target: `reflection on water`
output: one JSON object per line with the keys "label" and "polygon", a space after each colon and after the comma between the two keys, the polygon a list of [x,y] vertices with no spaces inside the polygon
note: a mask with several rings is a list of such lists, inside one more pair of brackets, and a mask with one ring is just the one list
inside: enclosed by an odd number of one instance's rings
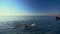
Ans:
{"label": "reflection on water", "polygon": [[[5,18],[6,21],[2,21],[0,22],[0,34],[60,34],[60,20],[59,21],[54,20],[54,17],[47,17],[47,16],[44,17],[44,16],[43,17],[37,16],[37,17],[35,16],[34,17],[13,17],[13,18],[12,17],[8,17],[8,18],[7,17]],[[22,24],[28,24],[28,25],[31,24],[32,22],[35,22],[36,23],[36,27],[33,28],[33,27],[28,27],[26,28],[26,27],[21,27],[20,25],[22,25]],[[16,26],[16,25],[19,26],[16,28],[13,27]],[[2,20],[4,20],[1,18]],[[19,18],[18,20],[17,18]],[[8,22],[7,20],[9,20]],[[30,19],[33,18],[33,19]],[[7,18],[7,20],[6,19]],[[23,19],[21,20],[21,19]],[[24,19],[25,19],[25,20]],[[11,21],[12,20],[12,21]]]}

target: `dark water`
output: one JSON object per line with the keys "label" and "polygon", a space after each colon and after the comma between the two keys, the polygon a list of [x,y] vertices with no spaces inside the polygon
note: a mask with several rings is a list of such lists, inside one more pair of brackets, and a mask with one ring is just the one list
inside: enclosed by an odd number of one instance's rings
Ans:
{"label": "dark water", "polygon": [[[55,20],[55,17],[52,16],[33,16],[33,17],[30,16],[30,17],[0,17],[0,19],[2,19],[0,23],[0,34],[60,34],[60,20],[57,21]],[[19,26],[19,27],[13,29],[13,28],[10,28],[10,27],[14,27],[15,25],[22,25],[22,24],[31,24],[32,22],[35,22],[36,23],[36,27],[32,28],[30,27],[25,28],[25,27],[21,27]],[[2,18],[3,18],[3,19]],[[3,20],[4,19],[4,20]]]}

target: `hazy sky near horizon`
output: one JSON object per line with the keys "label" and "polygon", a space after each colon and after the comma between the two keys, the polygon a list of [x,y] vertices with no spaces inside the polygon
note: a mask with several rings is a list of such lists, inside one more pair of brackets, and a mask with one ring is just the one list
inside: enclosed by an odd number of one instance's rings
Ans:
{"label": "hazy sky near horizon", "polygon": [[60,0],[0,0],[0,15],[22,15],[20,16],[25,15],[44,15],[55,14],[59,14],[60,12]]}

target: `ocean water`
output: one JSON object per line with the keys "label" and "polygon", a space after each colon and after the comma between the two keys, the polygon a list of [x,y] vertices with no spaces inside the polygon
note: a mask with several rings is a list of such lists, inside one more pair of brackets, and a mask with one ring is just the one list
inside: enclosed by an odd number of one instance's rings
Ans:
{"label": "ocean water", "polygon": [[[0,34],[60,34],[60,20],[56,20],[54,16],[3,16],[5,17],[0,17]],[[24,28],[26,27],[21,27],[20,25],[26,24],[30,25],[28,24],[34,23],[32,22],[36,23],[36,27],[30,27]],[[14,28],[14,26],[18,25],[17,26],[19,27]]]}

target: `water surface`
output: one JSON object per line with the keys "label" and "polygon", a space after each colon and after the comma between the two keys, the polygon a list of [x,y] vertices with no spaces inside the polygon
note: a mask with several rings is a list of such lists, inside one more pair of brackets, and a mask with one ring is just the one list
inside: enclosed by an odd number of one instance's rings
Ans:
{"label": "water surface", "polygon": [[[18,16],[16,17],[14,16],[14,17],[0,17],[0,34],[60,34],[60,20],[56,21],[54,16],[23,16],[23,17],[22,16]],[[31,24],[32,22],[35,22],[36,23],[36,27],[35,28],[31,28],[31,27],[25,28],[25,27],[18,27],[14,29],[11,29],[10,27],[16,26],[14,25]],[[8,28],[9,27],[9,28]]]}

